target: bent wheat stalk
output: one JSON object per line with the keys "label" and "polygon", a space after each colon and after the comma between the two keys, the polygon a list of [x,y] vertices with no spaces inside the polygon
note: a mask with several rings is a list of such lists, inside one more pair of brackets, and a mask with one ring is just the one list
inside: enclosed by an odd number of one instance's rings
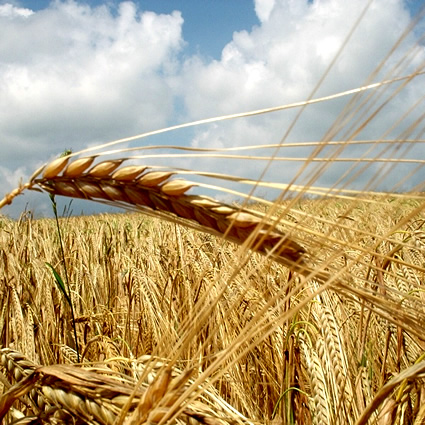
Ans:
{"label": "bent wheat stalk", "polygon": [[175,219],[216,235],[223,235],[228,240],[241,244],[248,242],[254,250],[264,254],[272,252],[274,257],[287,266],[305,272],[307,264],[304,257],[306,253],[305,249],[281,230],[277,229],[275,224],[264,221],[264,214],[226,204],[205,196],[187,195],[187,191],[197,184],[181,179],[169,179],[175,172],[167,171],[147,171],[147,166],[121,166],[125,159],[103,161],[93,166],[95,156],[80,158],[71,162],[68,157],[62,157],[53,161],[34,174],[29,183],[5,197],[0,206],[10,203],[22,190],[40,188],[52,194],[111,203],[118,205],[131,205],[147,213],[154,211],[169,220]]}

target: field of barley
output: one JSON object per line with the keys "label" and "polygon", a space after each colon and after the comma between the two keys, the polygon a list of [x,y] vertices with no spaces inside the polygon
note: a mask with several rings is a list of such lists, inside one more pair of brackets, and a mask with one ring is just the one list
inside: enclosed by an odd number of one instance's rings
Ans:
{"label": "field of barley", "polygon": [[[425,342],[423,331],[425,308],[423,287],[425,256],[425,216],[422,196],[373,198],[362,202],[337,199],[304,200],[281,206],[288,221],[301,221],[313,231],[310,246],[320,233],[333,243],[321,252],[338,253],[328,263],[327,270],[342,269],[353,290],[301,274],[257,252],[245,258],[236,244],[175,224],[133,213],[61,218],[59,223],[63,252],[55,219],[35,219],[27,212],[18,220],[0,218],[1,318],[1,358],[3,394],[0,405],[0,414],[11,423],[163,423],[175,417],[181,423],[289,423],[318,424],[339,423],[420,424],[425,420],[424,354]],[[47,262],[62,277],[69,296],[65,296]]]}

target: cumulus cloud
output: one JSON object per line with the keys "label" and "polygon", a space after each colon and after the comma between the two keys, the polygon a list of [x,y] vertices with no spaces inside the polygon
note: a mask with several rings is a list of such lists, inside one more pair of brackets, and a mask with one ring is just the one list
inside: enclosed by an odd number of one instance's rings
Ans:
{"label": "cumulus cloud", "polygon": [[267,21],[272,11],[276,1],[274,0],[259,0],[255,1],[255,11],[261,23]]}
{"label": "cumulus cloud", "polygon": [[169,93],[167,74],[172,74],[175,60],[182,43],[181,29],[183,21],[181,15],[177,12],[170,15],[159,15],[149,12],[139,13],[132,2],[120,3],[116,14],[106,6],[93,8],[73,1],[52,3],[47,9],[24,16],[20,9],[5,5],[9,11],[0,23],[0,108],[2,116],[0,123],[3,156],[10,156],[16,146],[24,147],[21,155],[32,156],[41,150],[45,153],[72,147],[76,150],[90,141],[99,141],[159,127],[165,125],[173,110],[173,97]]}
{"label": "cumulus cloud", "polygon": [[[233,38],[223,47],[220,60],[207,59],[207,54],[184,56],[183,17],[179,11],[163,15],[139,10],[133,2],[120,2],[116,9],[107,4],[95,7],[72,0],[53,2],[45,9],[36,12],[7,3],[0,6],[0,140],[1,173],[9,183],[0,185],[1,194],[17,183],[18,175],[27,176],[40,164],[68,147],[76,151],[90,144],[99,143],[181,122],[302,101],[310,96],[343,44],[368,1],[314,0],[255,0],[254,6],[259,22],[257,26],[233,33]],[[412,19],[402,0],[374,0],[314,96],[322,96],[361,86],[382,61]],[[225,147],[277,143],[287,131],[297,111],[290,110],[258,117],[206,126],[185,135],[185,143],[197,147]],[[347,100],[335,100],[307,108],[287,138],[291,141],[320,140],[335,120]],[[382,118],[362,132],[364,137],[380,137],[415,100],[419,85],[415,82],[386,108]],[[205,168],[256,178],[262,173],[266,162],[253,161],[236,163],[210,160],[205,163]],[[276,163],[266,176],[287,183],[297,172],[299,165]],[[396,52],[373,80],[378,81],[402,56]],[[409,65],[411,70],[424,60],[423,51],[419,51]],[[411,33],[403,42],[403,53],[415,42]],[[286,150],[288,156],[308,156],[306,151]],[[201,163],[186,160],[185,167],[200,168]],[[330,184],[335,177],[324,176]]]}
{"label": "cumulus cloud", "polygon": [[[251,31],[243,31],[235,33],[232,40],[223,48],[221,60],[206,63],[195,57],[186,63],[186,77],[193,83],[185,85],[185,98],[191,116],[232,113],[251,108],[289,103],[306,99],[318,82],[347,37],[350,30],[366,5],[367,1],[345,2],[338,0],[323,0],[310,3],[306,0],[296,1],[278,1],[256,0],[256,11],[262,23]],[[370,9],[345,47],[332,73],[322,86],[321,93],[328,94],[360,85],[377,66],[391,48],[406,27],[410,18],[401,1],[387,1],[377,0]]]}
{"label": "cumulus cloud", "polygon": [[1,17],[10,18],[22,17],[24,18],[30,16],[34,13],[32,10],[25,8],[16,7],[9,3],[2,5],[0,5],[0,15]]}
{"label": "cumulus cloud", "polygon": [[[183,95],[189,116],[194,119],[215,115],[229,114],[306,100],[314,92],[316,97],[337,93],[390,77],[386,74],[415,42],[413,34],[408,35],[402,44],[402,48],[394,53],[379,73],[371,81],[367,79],[381,63],[408,26],[411,18],[402,1],[373,1],[350,38],[349,34],[369,2],[365,1],[347,2],[336,0],[307,1],[291,0],[256,0],[255,9],[261,24],[251,30],[234,33],[233,38],[223,49],[221,60],[206,62],[197,57],[192,58],[186,62],[183,78],[187,81]],[[204,145],[239,145],[269,143],[278,143],[289,128],[294,118],[294,111],[286,111],[259,118],[246,120],[244,125],[238,122],[226,126],[226,134],[220,126],[211,127],[209,131],[202,130],[201,135],[194,139],[194,144],[199,145],[199,139],[203,140]],[[332,126],[348,99],[331,101],[307,108],[289,135],[288,141],[320,140]],[[380,138],[401,115],[407,104],[412,105],[410,96],[421,92],[422,80],[411,84],[410,88],[394,99],[381,115],[362,131],[361,137]],[[301,165],[276,163],[269,171],[268,176],[288,183],[299,170]],[[322,181],[330,186],[347,169],[347,165],[334,167],[323,176]],[[231,169],[242,176],[256,178],[262,170],[240,165]],[[327,76],[316,91],[319,82],[337,55],[337,59]],[[423,51],[418,53],[413,69],[424,60]],[[283,150],[282,155],[299,156],[296,150]],[[363,185],[373,173],[371,166],[368,175],[365,170]],[[360,156],[364,148],[345,153]],[[403,130],[398,127],[391,136]],[[406,75],[410,70],[407,66],[403,71]]]}

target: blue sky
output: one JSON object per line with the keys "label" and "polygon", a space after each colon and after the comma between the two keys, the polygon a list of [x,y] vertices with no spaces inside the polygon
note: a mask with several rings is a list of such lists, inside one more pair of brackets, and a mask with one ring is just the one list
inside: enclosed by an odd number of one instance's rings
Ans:
{"label": "blue sky", "polygon": [[[26,180],[35,169],[65,149],[76,151],[108,141],[195,120],[303,101],[311,95],[368,2],[364,0],[349,2],[342,0],[197,0],[173,1],[169,0],[88,2],[78,0],[34,1],[0,0],[0,178],[0,195],[14,189],[21,179]],[[198,147],[221,148],[278,143],[290,127],[289,142],[320,140],[332,126],[348,98],[307,107],[293,129],[290,125],[297,111],[290,110],[247,119],[214,124],[138,141],[136,145],[164,143]],[[413,12],[421,2],[397,0],[374,0],[330,71],[315,93],[315,97],[329,95],[361,86],[386,56],[411,21]],[[388,137],[387,131],[423,92],[424,80],[417,79],[411,82],[359,136],[369,138]],[[211,170],[253,178],[259,177],[265,166],[264,162],[199,161],[186,158],[177,160],[173,165],[194,169]],[[27,206],[38,214],[49,213],[46,197],[32,192],[1,212],[16,216]],[[380,81],[417,41],[420,28],[407,36],[372,81]],[[299,172],[300,163],[276,163],[264,178],[287,184]],[[336,166],[322,174],[317,184],[330,185],[343,175],[346,167]],[[424,53],[421,49],[412,62],[399,72],[404,75],[422,64]],[[285,151],[288,156],[308,156],[309,152],[302,148]],[[391,136],[396,137],[409,125],[407,120],[393,129]],[[363,176],[363,181],[370,182],[375,169],[371,168]],[[400,167],[395,175],[401,181],[406,170]],[[297,183],[307,180],[309,170],[305,170]],[[361,155],[358,150],[343,155]]]}

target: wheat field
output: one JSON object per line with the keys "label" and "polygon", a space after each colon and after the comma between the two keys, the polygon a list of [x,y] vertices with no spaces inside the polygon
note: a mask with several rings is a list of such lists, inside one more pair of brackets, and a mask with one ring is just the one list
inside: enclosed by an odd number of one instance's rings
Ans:
{"label": "wheat field", "polygon": [[[123,208],[123,213],[36,219],[26,210],[17,221],[0,215],[1,379],[0,417],[4,423],[23,424],[269,424],[425,424],[425,271],[424,120],[422,92],[417,98],[403,97],[412,82],[423,77],[425,62],[421,62],[422,34],[411,24],[368,80],[355,89],[321,98],[312,93],[305,102],[194,122],[113,141],[78,152],[69,152],[46,163],[25,182],[0,201],[0,209],[31,189],[50,195],[54,210],[57,197],[85,199]],[[248,119],[290,109],[297,111],[292,124],[279,142],[234,148],[195,148],[149,144],[149,137],[190,127]],[[291,129],[311,107],[340,98],[348,99],[331,127],[312,141],[287,141]],[[361,137],[363,129],[372,127],[387,105],[401,97],[411,101],[403,103],[393,125],[368,140]],[[256,161],[265,171],[258,180],[236,174],[238,164]],[[277,163],[293,167],[293,179],[279,181],[277,172],[266,174]],[[234,174],[212,172],[213,161],[226,161]],[[414,34],[418,44],[403,52],[403,39]],[[195,157],[198,169],[185,167]],[[293,148],[302,150],[303,156],[293,157]]]}

